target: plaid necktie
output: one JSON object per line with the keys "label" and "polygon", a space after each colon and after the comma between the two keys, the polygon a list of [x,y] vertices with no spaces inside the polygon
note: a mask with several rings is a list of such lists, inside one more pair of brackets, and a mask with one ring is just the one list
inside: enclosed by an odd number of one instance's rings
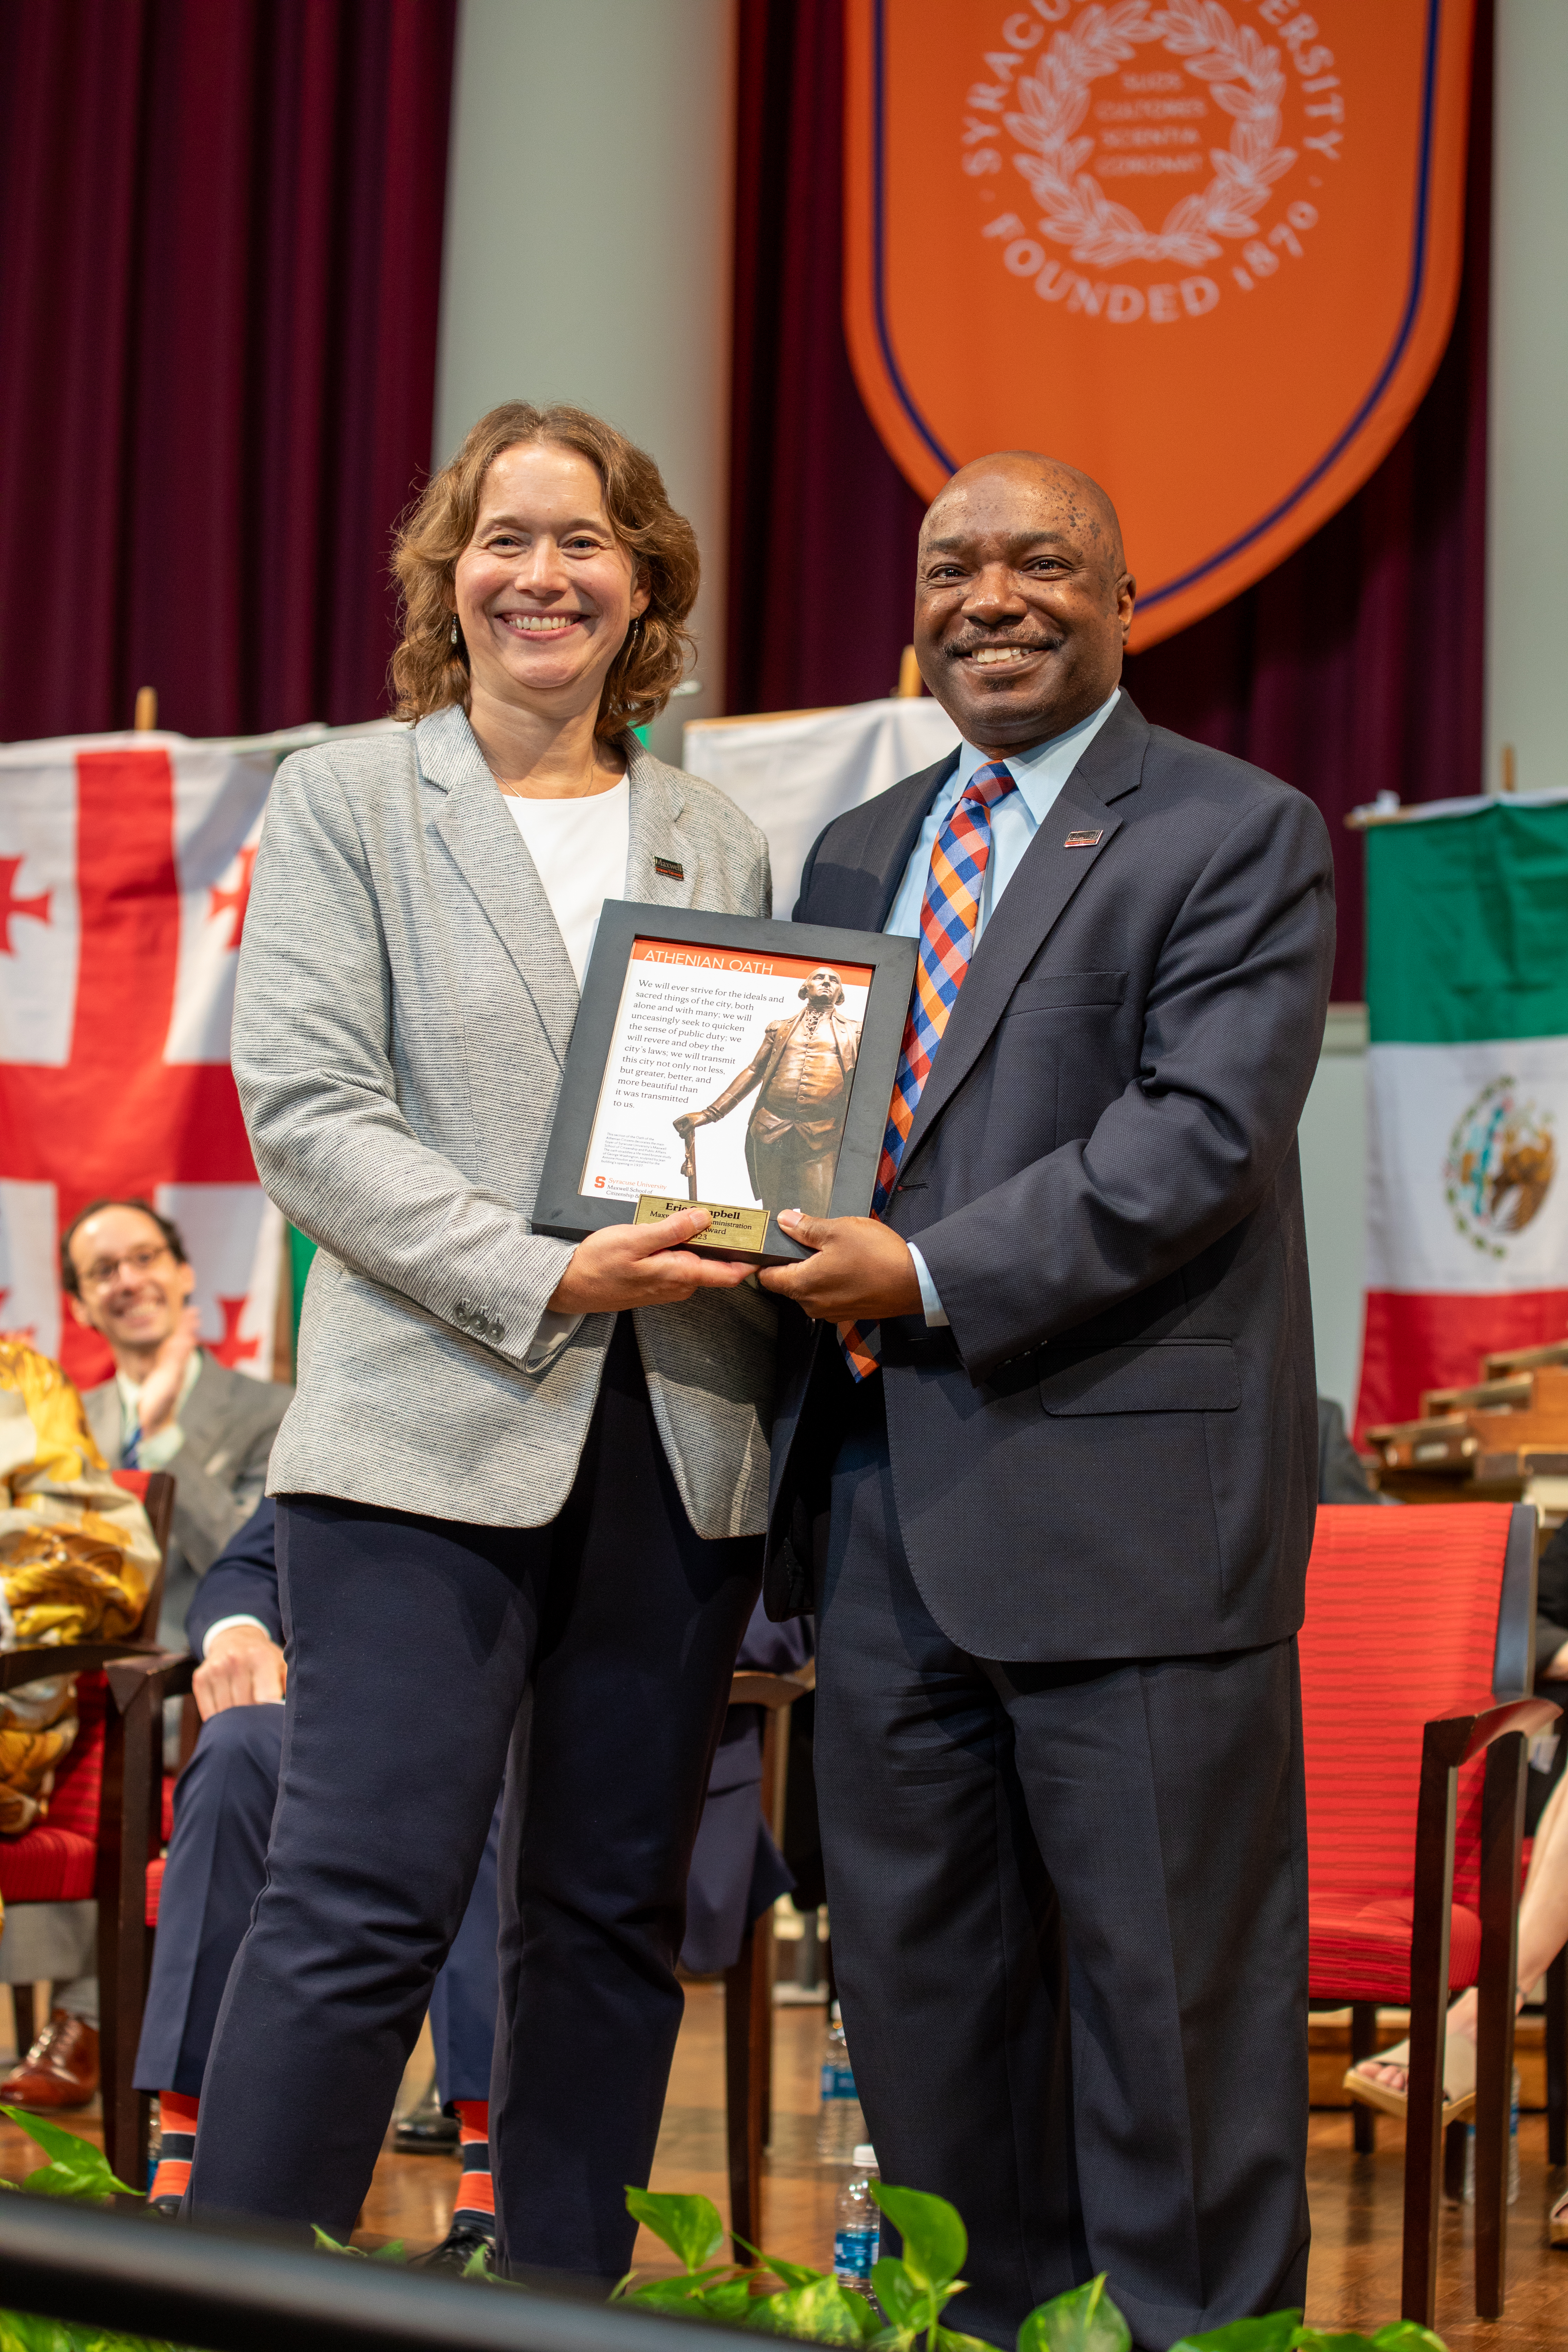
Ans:
{"label": "plaid necktie", "polygon": [[[940,830],[934,847],[921,909],[916,987],[906,1027],[879,1161],[871,1213],[879,1218],[893,1191],[916,1108],[973,953],[984,878],[992,849],[991,809],[1016,784],[1006,764],[997,761],[978,769]],[[839,1325],[838,1330],[851,1376],[861,1381],[880,1365],[879,1326],[874,1322]]]}

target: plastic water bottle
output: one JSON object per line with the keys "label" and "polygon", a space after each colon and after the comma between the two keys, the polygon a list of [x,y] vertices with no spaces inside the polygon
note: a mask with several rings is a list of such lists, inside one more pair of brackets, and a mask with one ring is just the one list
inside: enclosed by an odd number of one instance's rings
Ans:
{"label": "plastic water bottle", "polygon": [[821,2070],[817,2152],[820,2161],[852,2162],[857,2147],[865,2142],[865,2124],[851,2070],[838,2002],[832,2003],[826,2032]]}
{"label": "plastic water bottle", "polygon": [[851,2177],[839,2188],[835,2209],[834,2276],[841,2284],[870,2299],[870,2273],[879,2252],[879,2210],[871,2195],[871,2183],[879,2178],[874,2148],[863,2142],[853,2148]]}
{"label": "plastic water bottle", "polygon": [[[1517,2202],[1521,2186],[1519,2148],[1520,2077],[1516,2068],[1512,2077],[1510,2125],[1507,2203],[1511,2206]],[[1473,2125],[1467,2127],[1463,2202],[1473,2206],[1476,2197],[1475,2177],[1476,2135]]]}

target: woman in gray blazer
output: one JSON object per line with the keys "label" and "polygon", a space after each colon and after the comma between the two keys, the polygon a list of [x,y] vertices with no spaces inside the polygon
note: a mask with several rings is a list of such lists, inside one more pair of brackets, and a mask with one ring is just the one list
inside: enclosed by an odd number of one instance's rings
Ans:
{"label": "woman in gray blazer", "polygon": [[284,1763],[265,1889],[233,1972],[205,2078],[190,2195],[192,2206],[352,2230],[437,1968],[463,1915],[503,1770],[501,1996],[492,2103],[500,2262],[614,2276],[631,2258],[623,2186],[647,2179],[683,2000],[675,1978],[688,1864],[735,1654],[759,1585],[774,1306],[733,1265],[685,1249],[706,1213],[597,1233],[578,1246],[531,1234],[529,1219],[599,904],[607,896],[766,916],[772,898],[764,837],[712,786],[649,757],[628,730],[661,709],[681,670],[698,576],[697,544],[647,456],[583,411],[508,404],[483,418],[426,492],[398,541],[405,632],[393,667],[409,731],[337,740],[292,756],[279,770],[253,877],[233,1025],[233,1061],[261,1180],[289,1218],[319,1244],[303,1305],[297,1395],[271,1455],[282,1606],[290,1638]]}

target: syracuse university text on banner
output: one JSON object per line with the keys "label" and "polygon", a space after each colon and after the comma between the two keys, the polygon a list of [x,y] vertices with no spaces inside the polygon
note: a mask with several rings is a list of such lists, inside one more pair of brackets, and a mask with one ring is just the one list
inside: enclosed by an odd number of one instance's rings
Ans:
{"label": "syracuse university text on banner", "polygon": [[1140,590],[1133,647],[1152,643],[1234,596],[1276,565],[1357,490],[1402,431],[1439,360],[1453,318],[1460,269],[1473,0],[847,0],[845,319],[857,382],[882,439],[916,489],[931,498],[955,467],[990,450],[1032,446],[1090,472],[1118,501]]}
{"label": "syracuse university text on banner", "polygon": [[1412,1419],[1423,1390],[1469,1384],[1483,1355],[1568,1338],[1568,1178],[1562,1173],[1563,1135],[1568,1121],[1568,960],[1563,950],[1568,887],[1568,794],[1446,803],[1368,830],[1368,1250],[1364,1347],[1358,1426]]}

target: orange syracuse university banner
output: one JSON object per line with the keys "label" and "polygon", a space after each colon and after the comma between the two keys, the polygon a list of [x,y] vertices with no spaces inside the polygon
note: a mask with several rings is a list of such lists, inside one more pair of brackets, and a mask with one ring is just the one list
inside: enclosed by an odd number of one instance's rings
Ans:
{"label": "orange syracuse university banner", "polygon": [[847,0],[846,329],[859,390],[886,445],[913,486],[930,498],[955,467],[993,448],[1032,446],[1075,464],[1102,481],[1119,505],[1141,593],[1132,645],[1148,646],[1232,597],[1278,563],[1354,493],[1390,447],[1429,383],[1450,329],[1459,278],[1473,0]]}

